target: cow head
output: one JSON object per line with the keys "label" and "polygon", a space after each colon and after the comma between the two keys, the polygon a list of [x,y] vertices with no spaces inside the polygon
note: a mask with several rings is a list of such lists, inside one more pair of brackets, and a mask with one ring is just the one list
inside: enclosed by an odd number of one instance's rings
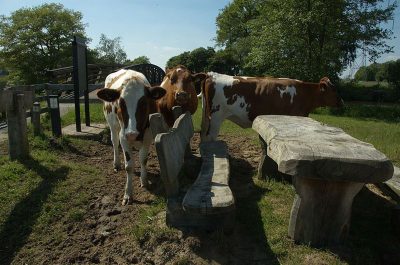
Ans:
{"label": "cow head", "polygon": [[322,103],[321,101],[322,106],[338,107],[342,107],[343,105],[343,101],[334,85],[331,82],[328,77],[324,77],[320,80],[319,85],[320,90],[321,98],[320,96]]}
{"label": "cow head", "polygon": [[[166,71],[166,75],[161,85],[164,88],[173,93],[174,101],[174,105],[178,105],[183,106],[192,100],[196,100],[196,108],[197,106],[197,94],[200,94],[200,86],[195,84],[198,84],[207,77],[205,73],[192,74],[185,66],[179,65]],[[199,91],[195,90],[199,87]]]}
{"label": "cow head", "polygon": [[139,78],[131,78],[122,83],[122,85],[115,89],[105,88],[101,89],[97,92],[97,96],[104,101],[109,102],[114,102],[117,107],[117,116],[120,123],[122,132],[128,141],[129,142],[138,141],[142,140],[146,129],[149,126],[148,121],[149,114],[156,112],[155,101],[164,96],[166,92],[163,88],[158,86],[152,87]]}

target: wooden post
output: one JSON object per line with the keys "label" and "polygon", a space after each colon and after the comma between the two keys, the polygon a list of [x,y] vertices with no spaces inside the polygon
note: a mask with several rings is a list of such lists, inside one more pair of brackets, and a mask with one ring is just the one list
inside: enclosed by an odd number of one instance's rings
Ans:
{"label": "wooden post", "polygon": [[36,136],[40,135],[41,131],[40,126],[40,117],[41,111],[40,104],[39,102],[35,102],[33,105],[33,107],[31,113],[31,120],[33,127],[34,136]]}
{"label": "wooden post", "polygon": [[13,103],[8,105],[7,110],[8,135],[9,143],[9,156],[11,160],[27,158],[29,155],[29,149],[27,133],[26,113],[25,100],[23,94],[13,94]]}

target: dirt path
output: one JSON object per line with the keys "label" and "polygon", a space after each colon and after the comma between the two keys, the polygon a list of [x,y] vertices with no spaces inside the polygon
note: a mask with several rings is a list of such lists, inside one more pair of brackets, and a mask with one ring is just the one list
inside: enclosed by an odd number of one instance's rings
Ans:
{"label": "dirt path", "polygon": [[[263,243],[263,239],[257,241],[248,233],[244,227],[237,225],[232,234],[224,235],[222,231],[208,232],[171,229],[165,226],[165,209],[155,216],[148,216],[146,222],[146,211],[151,210],[158,198],[163,196],[163,188],[159,176],[159,167],[153,145],[151,149],[148,162],[149,177],[153,184],[148,190],[139,187],[139,178],[134,178],[134,204],[122,207],[121,202],[126,174],[122,171],[115,173],[112,167],[112,159],[111,146],[95,141],[89,149],[81,150],[77,154],[65,153],[63,159],[86,164],[103,170],[102,180],[89,187],[83,187],[93,196],[87,206],[88,210],[83,221],[79,223],[69,224],[57,224],[65,227],[68,238],[60,243],[51,243],[44,246],[40,241],[28,241],[21,252],[13,260],[14,264],[30,264],[29,260],[34,259],[36,264],[264,264],[269,259],[268,255],[269,251]],[[245,197],[254,192],[254,188],[251,177],[257,166],[260,149],[251,139],[232,137],[223,137],[228,144],[231,157],[230,161],[232,173],[231,185],[238,204]],[[196,134],[191,145],[194,151],[198,149],[199,138]],[[33,256],[27,249],[51,249],[51,251],[37,252]],[[261,194],[256,191],[253,203],[255,204]],[[139,167],[136,163],[135,172],[139,172]],[[271,264],[276,264],[276,260],[272,260]],[[139,230],[143,228],[144,232]]]}

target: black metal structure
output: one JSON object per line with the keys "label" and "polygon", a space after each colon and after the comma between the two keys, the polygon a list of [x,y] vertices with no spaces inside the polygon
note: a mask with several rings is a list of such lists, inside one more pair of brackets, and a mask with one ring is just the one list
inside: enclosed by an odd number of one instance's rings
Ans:
{"label": "black metal structure", "polygon": [[165,75],[165,72],[159,67],[155,65],[151,64],[139,64],[135,65],[132,65],[126,66],[120,69],[128,69],[140,72],[144,74],[149,82],[152,86],[161,84]]}
{"label": "black metal structure", "polygon": [[87,51],[86,46],[85,39],[81,38],[75,35],[72,43],[73,51],[73,75],[75,107],[76,127],[77,132],[81,132],[81,128],[80,107],[79,99],[81,95],[84,95],[85,115],[86,126],[90,126],[89,100],[88,82],[87,65]]}

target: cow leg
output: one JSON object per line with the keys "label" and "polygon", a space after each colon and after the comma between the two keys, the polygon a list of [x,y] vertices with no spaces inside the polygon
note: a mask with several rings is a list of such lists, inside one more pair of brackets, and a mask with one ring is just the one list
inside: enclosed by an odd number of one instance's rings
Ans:
{"label": "cow leg", "polygon": [[113,163],[114,171],[117,172],[120,168],[121,164],[120,166],[119,151],[119,133],[118,129],[120,128],[117,128],[117,130],[111,130],[111,139],[113,146]]}
{"label": "cow leg", "polygon": [[125,137],[121,135],[121,131],[120,134],[120,139],[122,148],[124,152],[125,165],[126,177],[126,182],[124,195],[122,203],[122,205],[124,205],[132,203],[132,180],[134,173],[134,162],[131,149]]}
{"label": "cow leg", "polygon": [[146,166],[148,158],[149,146],[144,144],[140,149],[139,152],[140,168],[141,166],[140,177],[141,187],[147,187],[148,185],[147,173]]}
{"label": "cow leg", "polygon": [[139,150],[139,158],[141,169],[140,175],[141,187],[147,187],[148,185],[147,172],[146,167],[148,158],[149,148],[153,140],[153,138],[148,128],[145,132],[142,146]]}
{"label": "cow leg", "polygon": [[114,156],[113,161],[114,171],[118,171],[120,169],[119,148],[119,135],[120,127],[114,110],[115,106],[112,106],[112,107],[111,111],[106,111],[105,107],[104,115],[110,128],[111,140],[111,141],[113,145],[113,154]]}

